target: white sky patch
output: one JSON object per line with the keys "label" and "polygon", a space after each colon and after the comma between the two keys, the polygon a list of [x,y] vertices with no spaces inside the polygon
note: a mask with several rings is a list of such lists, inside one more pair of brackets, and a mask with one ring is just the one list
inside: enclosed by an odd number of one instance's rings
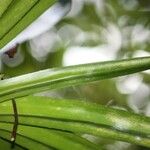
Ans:
{"label": "white sky patch", "polygon": [[142,83],[142,76],[140,75],[129,75],[131,76],[123,77],[117,80],[116,86],[119,92],[123,94],[131,94],[135,92]]}
{"label": "white sky patch", "polygon": [[[107,28],[103,28],[103,31],[101,36],[103,36],[106,44],[104,44],[94,47],[88,47],[76,46],[68,47],[68,48],[64,54],[63,63],[64,66],[71,65],[82,64],[86,63],[90,63],[94,62],[111,60],[116,58],[116,55],[119,50],[120,50],[122,43],[122,37],[121,33],[119,29],[116,25],[112,24],[108,24]],[[80,41],[84,41],[85,40],[84,37],[85,37],[83,32],[81,32],[79,28],[75,28],[75,31],[77,32],[70,32],[70,29],[74,28],[73,26],[69,25],[59,31],[60,37],[66,41],[67,43],[71,40],[73,42],[78,42],[76,43],[80,42],[75,39],[80,39]],[[64,35],[64,30],[66,33],[66,28],[68,28],[67,33],[68,31],[71,37],[73,37],[70,39],[65,33]],[[97,38],[96,36],[95,38]]]}
{"label": "white sky patch", "polygon": [[104,38],[105,37],[108,44],[108,45],[112,47],[112,49],[115,53],[119,51],[118,50],[121,48],[122,42],[122,36],[120,31],[118,27],[114,24],[108,24],[107,28],[105,29],[104,27],[103,34]]}
{"label": "white sky patch", "polygon": [[140,113],[140,110],[144,108],[142,107],[146,107],[148,100],[149,102],[150,87],[143,83],[139,86],[139,87],[133,94],[129,95],[128,102],[129,107],[133,109],[131,110],[134,110],[134,112],[139,113]]}
{"label": "white sky patch", "polygon": [[148,39],[149,41],[150,35],[150,30],[146,29],[143,25],[138,24],[134,26],[133,29],[131,36],[132,42],[132,44],[141,43],[141,44],[147,41]]}
{"label": "white sky patch", "polygon": [[43,34],[42,35],[32,39],[33,40],[28,41],[30,42],[31,50],[32,50],[31,52],[32,56],[38,60],[39,61],[43,61],[48,57],[45,57],[49,54],[48,53],[55,51],[55,48],[57,45],[58,40],[59,42],[59,38],[55,31],[51,30],[52,31],[49,31]]}
{"label": "white sky patch", "polygon": [[138,50],[134,52],[133,57],[145,57],[150,56],[150,52],[149,52],[142,50]]}
{"label": "white sky patch", "polygon": [[150,101],[146,107],[145,111],[145,115],[150,117]]}
{"label": "white sky patch", "polygon": [[61,39],[63,44],[65,43],[65,45],[73,44],[78,43],[84,40],[85,38],[84,32],[78,27],[74,25],[67,24],[67,25],[61,27],[58,31],[59,32],[57,32]]}
{"label": "white sky patch", "polygon": [[[135,51],[135,52],[133,56],[134,57],[146,57],[150,56],[150,52],[142,50],[139,50]],[[150,70],[145,70],[147,71],[142,71],[145,73],[150,74]]]}
{"label": "white sky patch", "polygon": [[64,66],[80,64],[89,63],[98,62],[102,61],[111,60],[115,58],[115,54],[111,51],[111,47],[110,47],[106,45],[101,45],[103,46],[93,47],[95,48],[91,47],[76,47],[78,46],[68,48],[64,54],[63,60],[63,64]]}
{"label": "white sky patch", "polygon": [[0,55],[0,72],[2,69],[2,60]]}

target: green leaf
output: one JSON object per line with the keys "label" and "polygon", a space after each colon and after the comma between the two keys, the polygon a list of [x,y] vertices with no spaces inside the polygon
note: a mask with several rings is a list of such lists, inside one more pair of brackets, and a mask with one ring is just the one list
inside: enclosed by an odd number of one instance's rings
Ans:
{"label": "green leaf", "polygon": [[[51,148],[46,145],[42,143],[32,139],[28,137],[17,134],[17,140],[16,138],[15,148],[13,149],[17,149],[17,145],[19,145],[19,146],[23,148],[21,149],[31,149],[35,150],[37,147],[41,149],[42,150],[51,150],[49,149]],[[7,147],[8,147],[8,150],[10,150],[10,148],[12,143],[10,141],[11,130],[10,129],[4,130],[6,129],[2,126],[5,124],[1,125],[2,127],[2,129],[0,129],[0,134],[2,138],[3,136],[3,139],[9,141],[9,143]],[[7,125],[5,127],[9,128]],[[6,148],[5,150],[7,150]]]}
{"label": "green leaf", "polygon": [[80,85],[84,83],[87,83],[115,77],[122,76],[150,69],[150,57],[145,57],[141,58],[129,59],[124,60],[114,61],[102,62],[89,64],[73,66],[66,67],[53,69],[49,69],[37,72],[24,75],[0,81],[0,102],[14,98],[20,97],[50,89],[55,89],[76,85]]}
{"label": "green leaf", "polygon": [[[10,6],[2,16],[0,19],[0,48],[4,47],[4,46],[14,38],[24,29],[29,25],[36,19],[46,10],[56,2],[58,0],[25,0],[27,1],[21,0],[14,0]],[[3,5],[2,7],[2,8],[4,9]]]}
{"label": "green leaf", "polygon": [[[0,148],[4,150],[10,150],[10,146],[11,147],[10,141],[9,141],[6,139],[0,137]],[[23,149],[20,145],[16,144],[14,150],[23,150]]]}
{"label": "green leaf", "polygon": [[[28,97],[24,97],[17,101],[17,104],[19,116],[19,124],[25,126],[37,127],[51,129],[55,129],[63,131],[68,131],[70,132],[84,134],[84,133],[102,137],[134,143],[140,145],[150,147],[150,141],[149,137],[150,133],[150,118],[139,115],[129,112],[125,111],[94,104],[79,101],[65,100],[58,100],[49,98],[41,97],[34,97],[30,96]],[[13,114],[11,102],[9,101],[0,104],[1,109],[0,112],[0,121],[2,125],[6,127],[6,123],[13,123]],[[1,125],[0,128],[1,130]]]}
{"label": "green leaf", "polygon": [[[38,144],[38,149],[48,149],[52,148],[63,150],[71,150],[69,149],[78,150],[98,150],[95,145],[85,139],[71,133],[66,133],[66,132],[43,128],[33,127],[29,126],[19,125],[18,129],[17,136],[19,135],[19,138],[17,137],[16,143],[19,144],[28,149],[36,150]],[[5,135],[4,131],[11,132],[12,129],[12,125],[10,124],[0,123],[0,133],[2,133],[5,138],[8,139],[7,135]],[[28,144],[27,140],[30,141]]]}
{"label": "green leaf", "polygon": [[3,14],[7,9],[13,0],[0,0],[0,19]]}

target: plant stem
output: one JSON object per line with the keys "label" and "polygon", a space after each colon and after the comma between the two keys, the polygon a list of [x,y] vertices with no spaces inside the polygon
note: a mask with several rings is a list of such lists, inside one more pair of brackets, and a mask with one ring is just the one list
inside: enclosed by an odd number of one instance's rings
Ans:
{"label": "plant stem", "polygon": [[2,102],[6,100],[10,100],[12,98],[16,98],[43,91],[51,89],[55,89],[62,88],[70,86],[79,85],[95,81],[99,81],[99,80],[122,76],[150,69],[150,57],[142,57],[144,58],[139,58],[131,59],[116,61],[102,62],[89,64],[73,66],[60,68],[53,69],[49,69],[37,72],[24,75],[0,81],[0,102]]}

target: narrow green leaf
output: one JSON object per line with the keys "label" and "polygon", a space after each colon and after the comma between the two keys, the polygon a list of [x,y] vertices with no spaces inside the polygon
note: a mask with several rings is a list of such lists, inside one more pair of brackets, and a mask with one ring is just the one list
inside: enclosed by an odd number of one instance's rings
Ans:
{"label": "narrow green leaf", "polygon": [[[10,150],[11,144],[9,143],[11,142],[5,139],[0,137],[0,148],[3,150]],[[12,150],[24,150],[22,147],[16,144],[14,149]]]}
{"label": "narrow green leaf", "polygon": [[49,69],[16,77],[0,81],[0,102],[14,98],[25,96],[34,93],[44,91],[44,90],[55,89],[71,86],[76,85],[80,85],[84,83],[87,83],[115,77],[122,76],[150,69],[150,57],[142,57],[144,58],[126,59],[127,60],[114,61],[102,62],[89,64],[73,66],[60,68],[53,69]]}
{"label": "narrow green leaf", "polygon": [[1,40],[3,36],[8,32],[9,32],[10,29],[13,28],[14,25],[18,23],[16,22],[19,22],[24,16],[36,3],[37,2],[39,1],[37,0],[15,0],[9,8],[5,14],[1,19],[0,17],[0,38]]}
{"label": "narrow green leaf", "polygon": [[[71,150],[69,149],[76,150],[96,150],[91,143],[86,140],[71,133],[66,133],[61,131],[57,131],[53,130],[40,128],[36,127],[36,128],[34,127],[19,125],[18,129],[17,134],[22,136],[27,137],[38,142],[48,146],[49,147],[51,147],[62,150]],[[11,131],[13,125],[9,124],[0,123],[0,129],[4,130]],[[38,148],[37,147],[37,146],[35,147],[31,144],[33,150]],[[29,148],[28,144],[27,142],[25,147]],[[21,144],[19,141],[18,144]]]}
{"label": "narrow green leaf", "polygon": [[3,14],[7,9],[9,5],[10,5],[13,0],[0,0],[0,18],[1,18]]}
{"label": "narrow green leaf", "polygon": [[27,1],[21,0],[15,0],[11,6],[7,11],[0,19],[0,48],[4,47],[4,46],[14,38],[24,29],[29,25],[36,19],[46,10],[56,2],[58,0],[25,0]]}
{"label": "narrow green leaf", "polygon": [[[28,137],[17,134],[17,136],[15,148],[16,150],[16,145],[20,145],[23,149],[27,150],[28,149],[37,150],[37,146],[40,150],[50,150],[50,147],[40,142],[35,140]],[[2,137],[7,140],[10,141],[10,139],[11,131],[10,126],[5,126],[5,128],[2,127],[2,129],[0,129],[0,133],[1,137]],[[10,142],[8,145],[9,146],[9,150],[10,150],[11,144]]]}

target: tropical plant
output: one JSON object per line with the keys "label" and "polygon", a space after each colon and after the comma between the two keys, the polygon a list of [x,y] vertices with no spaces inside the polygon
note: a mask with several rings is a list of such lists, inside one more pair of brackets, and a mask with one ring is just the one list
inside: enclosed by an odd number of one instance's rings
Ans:
{"label": "tropical plant", "polygon": [[[71,43],[71,42],[66,46],[64,46],[65,41],[59,48],[60,50],[53,53],[52,55],[55,59],[50,66],[48,64],[50,60],[49,58],[42,66],[40,62],[36,62],[27,51],[30,49],[28,41],[18,45],[21,50],[28,58],[25,60],[28,62],[17,68],[10,68],[5,64],[1,74],[2,80],[0,82],[0,149],[10,150],[11,148],[16,149],[29,149],[33,150],[35,149],[44,150],[49,149],[76,150],[107,149],[108,142],[113,143],[110,140],[127,142],[133,144],[141,146],[145,149],[150,147],[150,118],[146,115],[133,112],[127,105],[125,98],[127,95],[118,94],[114,87],[114,80],[109,80],[118,77],[125,76],[150,69],[150,56],[135,58],[130,58],[133,53],[128,52],[129,57],[125,59],[121,59],[126,53],[126,45],[123,45],[121,52],[118,52],[117,60],[83,64],[62,67],[60,63],[62,58],[62,51],[64,52]],[[9,58],[11,52],[12,58],[18,49],[18,47],[13,48],[8,52],[6,52],[2,49],[7,49],[7,44],[51,6],[57,1],[55,0],[2,0],[0,3],[0,47],[5,54],[1,55],[8,55]],[[96,103],[92,102],[93,95],[88,97],[88,101],[81,100],[81,96],[59,98],[46,96],[50,91],[60,89],[60,93],[64,93],[63,89],[69,90],[69,87],[81,88],[83,85],[87,87],[93,85],[96,89],[98,100],[101,101],[102,97],[99,97],[98,93],[104,90],[104,95],[107,95],[107,86],[113,90],[114,90],[112,97],[117,99],[115,103],[120,104],[120,107],[113,107],[102,100],[103,104],[99,104],[96,99]],[[103,17],[98,18],[98,16],[90,11],[88,10],[93,8],[93,5],[86,3],[83,9],[82,17],[66,18],[57,24],[58,29],[63,23],[69,23],[81,28],[85,31],[96,33],[102,32],[97,29],[97,24],[101,24],[102,27],[107,24]],[[116,22],[117,17],[116,14],[121,16],[122,13],[124,13],[120,3],[114,0],[107,2],[107,13],[106,18],[110,17],[109,13],[113,13],[112,22]],[[103,38],[94,40],[92,38],[84,40],[83,44],[92,46],[100,43],[105,42]],[[149,85],[149,75],[143,72],[142,75],[145,82]],[[127,20],[132,20],[136,15],[130,11],[126,11],[131,18]],[[105,82],[103,87],[99,90],[99,84],[102,79]],[[15,135],[12,131],[16,133],[16,139],[11,139],[11,135]],[[109,6],[116,8],[116,10],[121,13],[118,14],[111,8]],[[92,20],[89,26],[84,22],[87,21]],[[133,52],[137,45],[133,45]],[[43,94],[38,94],[45,91],[49,91]],[[35,64],[40,67],[35,69]],[[61,1],[64,5],[67,1]],[[46,69],[49,67],[55,67],[51,69]],[[148,48],[148,43],[144,46]],[[139,16],[146,20],[143,16]],[[12,129],[16,126],[16,130]],[[91,91],[92,87],[91,88],[87,93]],[[97,138],[97,143],[94,139]],[[16,119],[18,119],[16,124]]]}

